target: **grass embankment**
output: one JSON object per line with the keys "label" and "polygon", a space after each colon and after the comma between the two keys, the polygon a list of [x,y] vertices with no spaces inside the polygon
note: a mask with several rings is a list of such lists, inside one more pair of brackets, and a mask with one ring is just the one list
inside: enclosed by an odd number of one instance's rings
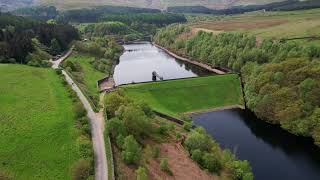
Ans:
{"label": "grass embankment", "polygon": [[77,53],[75,53],[69,57],[66,61],[69,61],[75,63],[75,62],[79,63],[80,67],[81,67],[80,70],[76,70],[79,72],[74,73],[71,69],[71,71],[67,69],[67,70],[74,78],[77,82],[79,86],[84,93],[89,99],[95,110],[98,110],[99,96],[99,90],[97,86],[97,81],[105,77],[107,73],[104,73],[95,69],[91,63],[90,62],[94,60],[93,56]]}
{"label": "grass embankment", "polygon": [[113,165],[113,156],[111,146],[109,139],[110,138],[108,133],[105,133],[104,137],[106,152],[107,163],[108,169],[108,179],[113,179],[113,174],[114,170]]}
{"label": "grass embankment", "polygon": [[53,70],[36,68],[20,65],[12,65],[0,64],[0,135],[0,171],[3,171],[16,179],[71,179],[71,167],[80,157],[78,148],[76,144],[78,133],[75,127],[76,119],[71,98],[68,97],[68,93],[61,81]]}
{"label": "grass embankment", "polygon": [[192,27],[199,29],[207,29],[216,32],[240,32],[259,37],[263,39],[268,38],[278,39],[285,38],[305,37],[312,36],[319,36],[320,25],[320,21],[319,17],[320,9],[314,9],[310,10],[293,11],[285,12],[257,12],[247,13],[239,15],[229,16],[212,16],[212,20],[203,21],[192,23]]}
{"label": "grass embankment", "polygon": [[124,91],[129,97],[144,101],[150,105],[154,110],[174,116],[176,116],[181,113],[206,110],[221,107],[233,105],[242,105],[243,101],[240,82],[238,75],[234,74],[227,74],[229,75],[214,76],[185,79],[168,81],[147,83],[123,86]]}

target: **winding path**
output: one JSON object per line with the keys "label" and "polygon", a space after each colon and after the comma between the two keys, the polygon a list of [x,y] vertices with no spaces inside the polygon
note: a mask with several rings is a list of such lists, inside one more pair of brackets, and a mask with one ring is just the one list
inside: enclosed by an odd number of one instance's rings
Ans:
{"label": "winding path", "polygon": [[[95,158],[95,179],[98,180],[108,180],[108,174],[107,169],[108,171],[107,163],[105,147],[104,136],[103,132],[104,130],[104,120],[103,115],[100,114],[102,113],[95,113],[92,108],[90,104],[82,92],[72,79],[66,72],[67,71],[62,70],[62,74],[65,76],[66,80],[68,83],[76,93],[82,103],[84,107],[87,111],[87,116],[89,119],[91,127],[91,130],[93,146]],[[65,55],[56,61],[52,61],[53,65],[52,66],[53,70],[58,68],[60,63],[64,61],[71,53],[72,53],[73,49],[72,47]]]}

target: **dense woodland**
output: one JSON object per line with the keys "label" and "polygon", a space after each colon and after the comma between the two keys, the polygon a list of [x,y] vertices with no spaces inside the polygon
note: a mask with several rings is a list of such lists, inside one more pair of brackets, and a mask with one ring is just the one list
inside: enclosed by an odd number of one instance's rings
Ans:
{"label": "dense woodland", "polygon": [[50,23],[47,23],[23,17],[14,16],[9,14],[0,14],[0,62],[11,63],[19,63],[28,64],[36,66],[48,66],[48,61],[50,58],[50,54],[54,55],[66,50],[70,42],[74,40],[79,38],[78,34],[75,28],[70,25]]}
{"label": "dense woodland", "polygon": [[105,7],[101,7],[86,9],[78,9],[70,10],[60,13],[58,19],[62,20],[66,22],[83,22],[81,23],[88,22],[97,22],[108,14],[126,14],[147,13],[159,13],[160,11],[161,10],[142,8],[124,7],[116,6],[103,6]]}
{"label": "dense woodland", "polygon": [[12,12],[15,15],[19,16],[23,16],[32,17],[32,18],[45,20],[54,19],[59,15],[59,11],[53,6],[37,6],[33,7],[27,7],[18,9]]}
{"label": "dense woodland", "polygon": [[184,55],[201,62],[215,66],[232,69],[234,71],[242,74],[245,84],[245,94],[248,107],[260,118],[275,124],[279,124],[285,129],[295,134],[305,136],[313,137],[317,145],[320,145],[320,92],[318,91],[320,87],[320,47],[313,45],[304,46],[298,42],[290,41],[275,41],[267,39],[260,43],[256,43],[256,38],[248,35],[231,33],[223,33],[215,36],[211,33],[199,32],[196,34],[192,34],[189,28],[183,25],[172,25],[159,31],[154,39],[157,43],[178,53]]}

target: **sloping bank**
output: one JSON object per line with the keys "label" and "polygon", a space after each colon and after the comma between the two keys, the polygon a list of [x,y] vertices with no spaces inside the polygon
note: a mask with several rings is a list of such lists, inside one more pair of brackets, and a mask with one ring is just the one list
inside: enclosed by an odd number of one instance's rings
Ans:
{"label": "sloping bank", "polygon": [[149,104],[153,110],[175,117],[179,117],[183,114],[189,113],[204,112],[223,108],[238,107],[243,107],[242,89],[241,88],[239,76],[236,74],[228,74],[224,75],[221,75],[202,77],[181,79],[166,81],[144,83],[128,85],[124,85],[119,87],[128,96],[138,100],[142,100]]}

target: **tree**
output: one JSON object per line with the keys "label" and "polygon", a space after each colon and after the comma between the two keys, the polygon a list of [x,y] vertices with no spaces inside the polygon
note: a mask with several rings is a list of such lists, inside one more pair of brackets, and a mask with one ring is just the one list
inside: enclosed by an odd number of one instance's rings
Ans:
{"label": "tree", "polygon": [[125,104],[128,103],[129,100],[121,95],[119,94],[121,93],[118,92],[114,93],[108,94],[108,96],[106,96],[105,103],[105,109],[109,117],[107,118],[111,118],[115,116],[115,112],[119,109],[120,106]]}
{"label": "tree", "polygon": [[119,118],[121,118],[123,121],[125,126],[130,134],[135,135],[133,136],[137,139],[141,139],[144,136],[148,136],[151,129],[151,121],[140,108],[133,104],[129,104],[126,106],[122,106],[117,113]]}
{"label": "tree", "polygon": [[137,176],[137,180],[148,180],[148,177],[147,172],[145,168],[140,166],[136,171]]}
{"label": "tree", "polygon": [[115,138],[119,136],[119,135],[123,135],[121,136],[126,137],[128,133],[123,121],[116,117],[114,118],[113,118],[108,121],[107,122],[107,127],[106,125],[107,130],[111,135],[112,138]]}
{"label": "tree", "polygon": [[308,78],[306,79],[299,84],[299,93],[302,98],[306,98],[308,92],[309,92],[314,88],[315,88],[317,84],[315,80],[310,78]]}
{"label": "tree", "polygon": [[122,155],[123,161],[127,164],[137,164],[139,161],[141,157],[141,149],[139,145],[135,139],[131,134],[124,139],[124,141]]}
{"label": "tree", "polygon": [[57,42],[57,38],[56,40],[55,38],[51,40],[51,47],[50,45],[51,52],[54,56],[55,55],[61,52],[62,49],[58,41]]}
{"label": "tree", "polygon": [[210,137],[206,134],[202,132],[198,131],[203,128],[198,128],[195,130],[191,131],[185,141],[185,144],[188,149],[192,152],[192,150],[194,150],[198,149],[202,151],[209,151],[212,147],[212,143]]}

